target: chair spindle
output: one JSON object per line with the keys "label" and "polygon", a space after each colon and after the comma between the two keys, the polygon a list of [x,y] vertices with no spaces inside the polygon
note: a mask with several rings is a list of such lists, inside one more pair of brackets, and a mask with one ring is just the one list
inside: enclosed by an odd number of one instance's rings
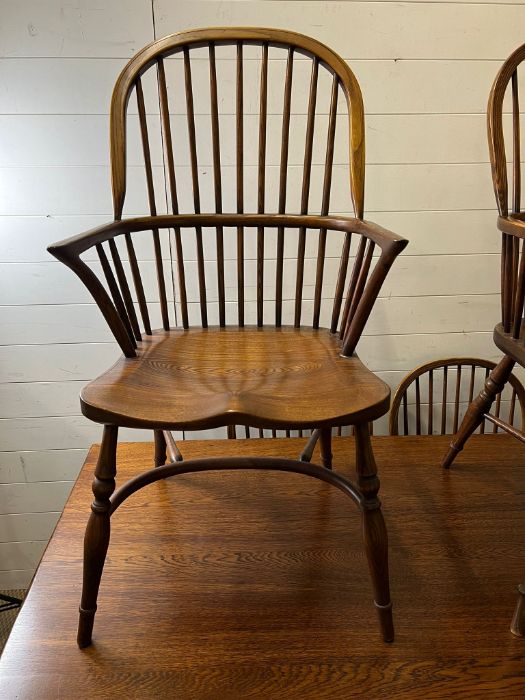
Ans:
{"label": "chair spindle", "polygon": [[[184,45],[183,54],[185,84],[187,120],[193,195],[195,213],[200,213],[200,196],[196,142],[196,137],[193,94],[192,78],[189,48]],[[208,326],[207,313],[207,303],[205,273],[202,230],[202,226],[196,226],[197,265],[199,286],[199,295],[201,318],[201,322],[204,329]]]}
{"label": "chair spindle", "polygon": [[[307,214],[310,189],[312,157],[315,122],[315,112],[317,97],[318,71],[318,58],[313,58],[312,65],[306,130],[301,201],[301,214]],[[300,226],[298,240],[297,266],[296,279],[295,304],[294,326],[299,328],[301,319],[304,273],[304,266],[306,239],[306,229]]]}
{"label": "chair spindle", "polygon": [[[286,206],[287,182],[288,155],[289,153],[289,138],[291,107],[291,99],[293,72],[293,66],[294,50],[291,46],[288,51],[284,91],[283,116],[281,142],[280,167],[278,213],[284,214]],[[282,326],[282,301],[283,279],[284,241],[284,227],[278,227],[277,234],[276,286],[276,327]]]}
{"label": "chair spindle", "polygon": [[[162,132],[165,156],[168,173],[169,192],[172,214],[179,214],[175,169],[171,129],[165,69],[163,59],[159,58],[157,62],[158,68],[159,92],[159,99],[161,115]],[[189,328],[186,284],[181,232],[179,227],[175,227],[174,231],[176,252],[182,322],[184,330]]]}
{"label": "chair spindle", "polygon": [[[268,62],[268,42],[263,42],[262,47],[262,51],[259,106],[260,104],[259,121],[258,167],[258,196],[257,209],[258,213],[263,213],[265,205],[265,184],[266,148],[267,113]],[[264,295],[264,227],[257,227],[257,326],[261,327],[263,323]]]}
{"label": "chair spindle", "polygon": [[[211,104],[212,144],[214,180],[215,204],[216,213],[222,213],[222,187],[221,176],[220,141],[217,89],[216,63],[215,58],[215,45],[211,42],[209,46],[210,94]],[[219,323],[221,327],[225,327],[225,291],[224,268],[224,247],[223,226],[216,226],[217,267],[218,290],[219,308]]]}

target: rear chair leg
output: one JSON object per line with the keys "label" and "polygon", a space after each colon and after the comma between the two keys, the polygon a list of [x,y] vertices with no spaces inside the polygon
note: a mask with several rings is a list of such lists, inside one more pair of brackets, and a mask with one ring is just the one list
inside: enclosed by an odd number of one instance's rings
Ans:
{"label": "rear chair leg", "polygon": [[331,428],[321,428],[320,431],[320,445],[321,463],[324,467],[328,469],[332,469],[332,456],[333,458],[331,447],[332,432]]}
{"label": "rear chair leg", "polygon": [[472,434],[478,427],[482,423],[484,414],[488,412],[496,396],[504,387],[511,373],[515,363],[513,359],[506,355],[490,373],[480,393],[469,405],[458,431],[453,437],[448,451],[442,461],[442,466],[446,468],[450,467],[458,453],[462,450],[466,442]]}
{"label": "rear chair leg", "polygon": [[95,498],[91,507],[92,512],[87,525],[84,542],[84,558],[83,583],[77,640],[79,648],[84,648],[91,644],[94,619],[97,608],[97,597],[110,537],[110,498],[115,488],[116,462],[116,452],[118,432],[118,426],[105,425],[102,442],[95,472],[95,476],[92,487]]}
{"label": "rear chair leg", "polygon": [[155,450],[155,455],[154,459],[155,467],[163,466],[166,462],[167,458],[167,447],[165,438],[162,430],[154,430]]}
{"label": "rear chair leg", "polygon": [[389,584],[388,555],[388,537],[381,509],[381,504],[377,495],[380,483],[377,474],[377,470],[370,440],[368,422],[355,425],[356,445],[356,467],[359,487],[364,497],[362,513],[363,533],[365,546],[374,592],[374,600],[378,613],[384,642],[392,642],[394,638],[394,632]]}

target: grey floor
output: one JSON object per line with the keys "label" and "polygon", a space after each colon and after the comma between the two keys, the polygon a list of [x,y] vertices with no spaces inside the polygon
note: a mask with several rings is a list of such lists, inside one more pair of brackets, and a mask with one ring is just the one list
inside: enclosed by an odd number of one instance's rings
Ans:
{"label": "grey floor", "polygon": [[[16,609],[0,611],[0,653],[2,652],[13,625],[19,612],[19,608]],[[6,590],[0,591],[2,594],[21,599],[24,598],[26,591],[22,589],[18,589],[14,590]]]}

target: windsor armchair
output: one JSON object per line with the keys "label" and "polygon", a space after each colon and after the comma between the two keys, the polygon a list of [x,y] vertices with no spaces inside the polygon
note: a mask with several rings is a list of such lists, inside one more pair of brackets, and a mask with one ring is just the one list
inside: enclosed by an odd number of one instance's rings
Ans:
{"label": "windsor armchair", "polygon": [[[525,43],[515,51],[504,63],[497,75],[490,93],[487,111],[488,139],[494,189],[499,213],[497,224],[502,234],[501,275],[501,321],[495,326],[493,335],[496,346],[504,353],[504,357],[490,373],[480,394],[470,403],[459,429],[454,436],[442,463],[444,467],[449,467],[470,436],[486,417],[508,433],[525,443],[525,432],[491,414],[490,410],[495,398],[509,380],[515,363],[525,367],[525,336],[523,320],[525,295],[525,259],[524,253],[525,225],[525,214],[521,212],[520,114],[518,69],[525,56]],[[512,187],[510,193],[507,172],[508,164],[505,146],[505,126],[510,126],[508,135],[512,143]],[[504,100],[510,98],[512,122],[504,125]],[[506,95],[510,83],[510,95]]]}
{"label": "windsor armchair", "polygon": [[[363,366],[354,351],[386,275],[407,241],[363,219],[364,181],[364,128],[361,89],[347,64],[329,48],[310,38],[291,32],[258,28],[217,28],[187,31],[158,40],[141,50],[120,73],[112,96],[110,124],[114,222],[49,247],[49,251],[78,275],[99,307],[123,353],[111,369],[85,387],[80,396],[83,415],[105,426],[93,485],[94,499],[85,537],[83,586],[78,635],[79,647],[90,645],[100,580],[109,541],[111,514],[136,490],[170,475],[219,469],[269,469],[299,473],[326,481],[349,495],[361,511],[365,546],[383,638],[393,640],[386,531],[377,494],[379,486],[367,423],[389,411],[389,388]],[[297,460],[262,457],[185,460],[170,431],[199,430],[238,425],[257,428],[313,431],[307,453]],[[121,427],[153,429],[155,437],[155,466],[115,490],[117,434]],[[353,424],[356,435],[356,484],[331,470],[331,429]],[[140,137],[145,179],[145,202],[139,203],[138,167],[129,141],[134,134]],[[122,218],[129,199],[132,213],[147,205],[150,216]],[[316,439],[320,441],[322,465],[310,463]],[[353,211],[354,216],[329,216],[329,210]],[[136,101],[136,115],[128,99],[133,91]],[[145,236],[151,239],[152,253],[147,253]],[[162,138],[153,138],[155,124]]]}
{"label": "windsor armchair", "polygon": [[[525,283],[525,214],[521,210],[521,173],[519,83],[518,69],[525,56],[525,44],[522,44],[504,63],[497,75],[490,93],[487,112],[488,139],[494,189],[499,213],[497,224],[502,234],[501,265],[501,321],[495,326],[493,336],[495,344],[504,354],[503,358],[491,372],[478,396],[470,404],[458,431],[453,438],[442,463],[448,469],[471,435],[486,416],[496,422],[490,410],[496,396],[509,381],[515,364],[525,367],[525,336],[524,321]],[[510,631],[519,636],[525,636],[525,586],[522,584]],[[504,101],[506,97],[510,99],[512,118],[508,135],[512,145],[512,159],[508,162],[505,148]],[[525,444],[525,431],[498,419],[496,424]],[[512,172],[512,187],[509,192],[507,168]],[[510,84],[510,93],[506,95]]]}
{"label": "windsor armchair", "polygon": [[[389,435],[432,435],[439,434],[444,435],[457,433],[459,423],[475,395],[496,366],[494,362],[478,358],[461,357],[441,359],[426,363],[410,372],[402,381],[394,394],[389,419]],[[501,429],[499,423],[503,420],[510,425],[525,429],[525,388],[516,376],[511,373],[507,386],[496,395],[494,415],[488,414],[484,415],[478,429],[482,435],[487,429],[486,422],[492,422],[492,432],[496,433]]]}

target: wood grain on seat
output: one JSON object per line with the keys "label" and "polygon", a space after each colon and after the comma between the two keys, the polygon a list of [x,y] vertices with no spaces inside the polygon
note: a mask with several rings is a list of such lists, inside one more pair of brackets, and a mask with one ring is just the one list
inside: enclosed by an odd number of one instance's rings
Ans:
{"label": "wood grain on seat", "polygon": [[160,331],[139,343],[139,357],[131,359],[121,357],[111,369],[84,388],[81,394],[82,411],[88,418],[103,423],[116,423],[130,427],[209,428],[224,425],[226,416],[230,424],[242,422],[257,426],[294,428],[343,424],[359,420],[372,420],[387,411],[390,392],[389,387],[364,367],[358,357],[342,358],[338,338],[324,330],[284,328],[272,329],[244,327]]}

